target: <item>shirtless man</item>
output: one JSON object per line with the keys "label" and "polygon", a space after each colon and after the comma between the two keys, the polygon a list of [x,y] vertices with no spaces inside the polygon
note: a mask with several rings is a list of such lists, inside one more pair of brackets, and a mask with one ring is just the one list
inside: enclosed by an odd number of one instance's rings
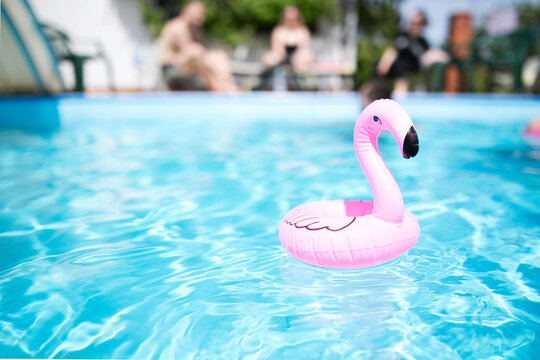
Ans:
{"label": "shirtless man", "polygon": [[299,9],[293,6],[289,6],[284,9],[281,19],[280,24],[273,29],[271,37],[271,49],[263,57],[263,62],[269,69],[284,61],[290,62],[294,70],[301,73],[309,71],[313,62],[314,57],[310,47],[310,33],[306,26],[304,26],[300,18],[300,13]]}
{"label": "shirtless man", "polygon": [[220,91],[233,92],[238,90],[231,72],[229,59],[223,51],[207,49],[204,45],[204,36],[201,28],[205,21],[205,7],[200,1],[194,1],[185,5],[180,15],[168,22],[165,26],[160,37],[160,62],[164,75],[174,68],[180,75],[200,77],[208,89],[212,91]]}

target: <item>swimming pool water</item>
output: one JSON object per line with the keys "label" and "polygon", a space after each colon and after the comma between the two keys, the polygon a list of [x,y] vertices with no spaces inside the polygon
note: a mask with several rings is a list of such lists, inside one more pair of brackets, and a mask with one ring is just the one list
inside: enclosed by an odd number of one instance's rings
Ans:
{"label": "swimming pool water", "polygon": [[[416,215],[422,229],[417,245],[405,255],[386,265],[362,270],[328,270],[305,265],[287,255],[276,236],[281,218],[293,206],[315,199],[370,199],[370,188],[357,161],[352,144],[353,127],[360,108],[353,95],[309,95],[225,97],[205,95],[149,96],[118,98],[66,98],[59,100],[60,124],[51,119],[51,129],[0,130],[0,357],[261,359],[534,358],[540,354],[540,150],[522,140],[521,132],[530,116],[540,113],[539,98],[414,97],[402,100],[418,130],[421,150],[415,159],[402,160],[394,140],[388,134],[379,140],[381,152],[401,188],[406,207]],[[33,104],[15,102],[14,109]]]}

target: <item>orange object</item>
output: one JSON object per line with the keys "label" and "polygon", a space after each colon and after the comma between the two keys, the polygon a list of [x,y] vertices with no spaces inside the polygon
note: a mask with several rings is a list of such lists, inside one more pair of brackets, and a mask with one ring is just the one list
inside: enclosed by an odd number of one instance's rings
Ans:
{"label": "orange object", "polygon": [[469,57],[471,53],[471,45],[474,35],[474,28],[472,16],[470,13],[456,13],[451,18],[449,36],[448,43],[449,41],[451,55],[456,58],[461,59]]}
{"label": "orange object", "polygon": [[[465,60],[471,56],[471,46],[474,36],[474,27],[472,15],[469,13],[464,12],[451,15],[448,42],[450,54],[454,60]],[[444,88],[445,92],[456,92],[460,90],[462,81],[460,72],[458,66],[454,65],[447,66],[445,73],[445,84]]]}

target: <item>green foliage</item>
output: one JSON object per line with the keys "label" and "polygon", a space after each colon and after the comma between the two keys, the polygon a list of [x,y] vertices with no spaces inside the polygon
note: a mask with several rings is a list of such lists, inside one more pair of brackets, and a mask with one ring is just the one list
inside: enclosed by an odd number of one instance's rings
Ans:
{"label": "green foliage", "polygon": [[534,27],[540,26],[540,3],[528,2],[530,3],[522,3],[517,5],[517,9],[519,14],[519,22],[522,27],[531,29]]}
{"label": "green foliage", "polygon": [[380,35],[387,39],[393,39],[397,32],[400,20],[398,9],[401,0],[360,0],[358,4],[358,19],[360,28],[365,35],[370,36]]}
{"label": "green foliage", "polygon": [[488,69],[484,66],[478,66],[473,69],[473,80],[472,78],[473,83],[472,86],[473,92],[478,93],[486,93],[490,90],[487,85],[488,83],[488,78],[490,75],[487,70]]}
{"label": "green foliage", "polygon": [[357,56],[357,67],[355,77],[354,79],[355,83],[355,87],[358,87],[366,81],[368,81],[373,75],[374,70],[376,63],[380,58],[385,48],[385,46],[376,45],[368,36],[360,36],[358,41]]}
{"label": "green foliage", "polygon": [[147,26],[152,35],[157,36],[160,34],[164,24],[165,15],[163,9],[157,7],[153,7],[146,3],[143,3],[141,9],[143,20]]}
{"label": "green foliage", "polygon": [[[269,33],[279,20],[281,13],[287,5],[296,5],[302,13],[307,26],[313,28],[318,18],[325,16],[332,18],[337,17],[337,0],[202,0],[206,7],[206,18],[205,29],[210,36],[231,45],[235,45],[247,42],[255,33]],[[153,34],[158,36],[166,20],[163,8],[147,5],[142,8],[144,20]],[[183,6],[190,0],[168,0],[161,3],[167,3],[168,7],[176,8],[178,14]]]}
{"label": "green foliage", "polygon": [[398,32],[400,19],[398,9],[401,0],[360,0],[358,4],[358,16],[360,32],[357,55],[357,72],[355,75],[355,85],[358,87],[373,76],[374,69],[377,62],[386,48],[392,44],[394,39]]}
{"label": "green foliage", "polygon": [[[519,18],[520,26],[525,29],[529,29],[535,32],[538,37],[540,30],[540,3],[529,2],[531,3],[522,3],[516,6],[519,14]],[[537,54],[540,53],[540,42],[537,38],[532,52]]]}

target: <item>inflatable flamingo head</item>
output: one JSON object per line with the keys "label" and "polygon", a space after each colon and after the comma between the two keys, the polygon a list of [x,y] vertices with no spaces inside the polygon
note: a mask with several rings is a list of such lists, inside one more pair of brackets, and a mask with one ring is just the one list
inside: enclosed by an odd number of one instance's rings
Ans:
{"label": "inflatable flamingo head", "polygon": [[403,157],[407,159],[416,156],[419,150],[419,146],[418,137],[412,121],[406,111],[398,103],[393,100],[387,99],[381,99],[373,102],[366,107],[362,112],[355,126],[355,143],[358,143],[359,135],[363,134],[368,135],[374,147],[376,148],[378,135],[384,130],[391,132],[394,136],[397,142]]}

